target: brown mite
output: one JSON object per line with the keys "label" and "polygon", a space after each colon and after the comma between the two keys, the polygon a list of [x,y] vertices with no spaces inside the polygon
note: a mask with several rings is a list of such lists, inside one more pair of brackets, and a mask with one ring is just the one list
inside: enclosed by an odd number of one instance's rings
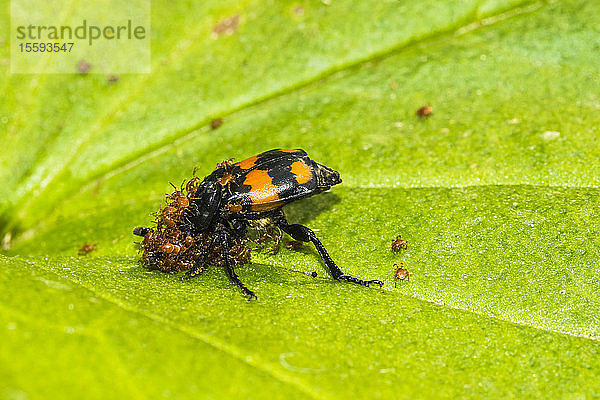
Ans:
{"label": "brown mite", "polygon": [[185,196],[180,196],[176,201],[180,208],[184,208],[188,206],[189,204],[189,199]]}
{"label": "brown mite", "polygon": [[171,218],[167,216],[163,216],[160,221],[161,223],[170,228],[174,227],[176,224],[176,222]]}
{"label": "brown mite", "polygon": [[190,247],[194,245],[195,243],[195,241],[192,236],[187,236],[185,240],[185,242],[186,246]]}
{"label": "brown mite", "polygon": [[432,115],[432,108],[430,105],[426,105],[421,107],[416,111],[416,115],[420,118],[426,118]]}
{"label": "brown mite", "polygon": [[392,241],[391,247],[392,251],[397,252],[401,251],[402,249],[406,249],[407,247],[407,242],[401,239],[401,235],[398,235],[394,241]]}
{"label": "brown mite", "polygon": [[172,183],[170,181],[169,183],[175,190],[173,193],[169,194],[167,194],[167,198],[171,200],[176,200],[181,197],[187,197],[185,193],[183,191],[183,186],[185,183],[184,181],[179,189]]}
{"label": "brown mite", "polygon": [[[184,183],[182,183],[181,188],[177,189],[172,183],[170,183],[173,188],[175,188],[174,192],[166,196],[168,202],[170,201],[169,205],[165,207],[165,210],[173,212],[181,210],[189,205],[189,196],[185,193],[191,193],[190,189],[192,188],[195,183],[193,178],[185,187],[186,192],[184,192]],[[192,185],[189,184],[192,183]]]}
{"label": "brown mite", "polygon": [[235,204],[229,203],[225,205],[225,206],[230,213],[238,213],[242,211],[242,206],[239,204]]}
{"label": "brown mite", "polygon": [[226,170],[231,166],[233,165],[234,158],[230,158],[219,163],[217,163],[216,168],[218,169],[223,168]]}
{"label": "brown mite", "polygon": [[176,254],[180,252],[182,247],[176,244],[166,243],[159,248],[163,253],[171,254],[172,253]]}
{"label": "brown mite", "polygon": [[287,248],[287,249],[295,251],[299,250],[302,247],[303,243],[304,242],[294,240],[289,242],[284,246]]}
{"label": "brown mite", "polygon": [[280,228],[272,225],[268,225],[262,229],[262,231],[258,237],[253,241],[258,245],[256,248],[257,250],[261,250],[265,248],[267,241],[271,240],[273,243],[273,245],[267,252],[274,255],[278,253],[281,245],[281,240],[283,236],[283,233]]}
{"label": "brown mite", "polygon": [[84,244],[78,251],[78,255],[84,255],[91,252],[92,251],[96,250],[97,246],[97,244]]}
{"label": "brown mite", "polygon": [[168,206],[167,206],[162,210],[161,214],[164,216],[169,216],[176,212],[177,211],[174,207]]}
{"label": "brown mite", "polygon": [[230,173],[226,173],[220,178],[219,182],[223,187],[227,186],[227,188],[231,194],[231,184],[234,183],[235,183],[235,177]]}
{"label": "brown mite", "polygon": [[85,60],[80,60],[77,64],[77,70],[80,74],[84,75],[88,73],[92,67],[92,65],[88,62]]}
{"label": "brown mite", "polygon": [[221,177],[219,181],[222,186],[225,186],[229,184],[234,180],[234,176],[228,172]]}
{"label": "brown mite", "polygon": [[223,123],[223,118],[216,118],[211,121],[210,126],[212,130],[218,129]]}
{"label": "brown mite", "polygon": [[397,281],[407,279],[405,280],[409,281],[409,272],[407,269],[403,268],[403,264],[401,262],[400,266],[401,265],[399,268],[397,264],[394,264],[395,270],[395,274],[394,278],[395,282],[395,287],[397,287]]}
{"label": "brown mite", "polygon": [[197,187],[198,188],[200,181],[200,179],[195,176],[196,170],[197,169],[194,169],[192,178],[186,185],[186,192],[190,195],[196,192]]}

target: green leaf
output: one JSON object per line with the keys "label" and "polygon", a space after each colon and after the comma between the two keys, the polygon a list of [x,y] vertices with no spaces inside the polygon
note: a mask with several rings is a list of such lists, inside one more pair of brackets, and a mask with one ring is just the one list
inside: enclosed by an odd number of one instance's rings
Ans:
{"label": "green leaf", "polygon": [[[600,396],[600,323],[599,154],[597,143],[600,102],[600,6],[593,1],[531,2],[526,1],[400,2],[214,2],[153,4],[153,73],[124,76],[111,86],[98,75],[3,75],[0,84],[7,94],[0,111],[9,120],[2,126],[0,225],[7,249],[0,259],[0,395],[4,398],[293,398],[591,398]],[[253,254],[253,263],[238,269],[241,280],[259,296],[248,303],[219,267],[210,268],[189,282],[140,267],[131,227],[148,224],[173,182],[188,178],[196,165],[201,176],[225,158],[242,159],[271,148],[304,148],[313,159],[340,171],[344,183],[323,194],[285,206],[289,220],[312,227],[343,270],[358,277],[385,280],[383,290],[336,282],[326,274],[314,249],[306,244],[298,252],[283,248],[278,255]],[[237,32],[211,38],[213,25],[239,14]],[[410,281],[393,282],[394,264],[402,263],[410,272]],[[401,254],[391,253],[390,242],[400,233],[409,245]],[[419,119],[414,112],[427,103],[434,109],[431,118]],[[77,250],[85,243],[97,243],[97,251],[78,257]],[[223,116],[224,126],[211,131],[210,120]],[[2,14],[1,35],[8,37],[8,15]],[[1,59],[9,52],[0,45]]]}

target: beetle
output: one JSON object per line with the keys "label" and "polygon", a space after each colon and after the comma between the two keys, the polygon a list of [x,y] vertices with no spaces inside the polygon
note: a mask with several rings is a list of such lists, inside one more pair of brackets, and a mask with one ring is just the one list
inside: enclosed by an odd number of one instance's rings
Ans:
{"label": "beetle", "polygon": [[[343,273],[330,256],[324,246],[312,230],[305,226],[288,222],[282,209],[287,204],[325,191],[342,182],[338,172],[310,159],[305,151],[300,149],[291,150],[273,149],[235,163],[231,159],[217,164],[217,168],[202,181],[186,206],[178,227],[184,236],[196,236],[208,233],[211,238],[207,247],[195,261],[193,266],[182,276],[182,280],[187,280],[199,274],[204,268],[211,253],[215,248],[220,249],[228,277],[250,298],[256,298],[255,294],[244,285],[234,271],[234,263],[230,255],[230,250],[235,241],[246,237],[248,228],[257,223],[264,225],[266,221],[289,235],[295,240],[302,242],[312,242],[330,275],[335,279],[368,286],[372,284],[383,285],[380,280],[363,280]],[[151,228],[137,227],[133,233],[139,236],[144,236],[153,230]]]}

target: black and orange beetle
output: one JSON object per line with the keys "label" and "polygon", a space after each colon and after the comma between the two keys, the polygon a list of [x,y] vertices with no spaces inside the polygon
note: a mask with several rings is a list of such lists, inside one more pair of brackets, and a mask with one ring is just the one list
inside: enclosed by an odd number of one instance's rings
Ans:
{"label": "black and orange beetle", "polygon": [[[196,237],[208,233],[211,238],[209,244],[200,256],[194,261],[194,265],[181,278],[186,280],[200,273],[204,267],[211,252],[219,248],[229,277],[249,298],[256,297],[239,279],[233,268],[234,263],[229,254],[233,241],[246,236],[248,227],[253,221],[266,219],[296,240],[303,242],[312,242],[332,277],[337,280],[342,280],[366,286],[373,284],[384,285],[380,280],[362,280],[343,273],[329,255],[325,248],[311,229],[299,224],[289,224],[282,209],[285,204],[320,193],[342,182],[339,173],[330,168],[315,162],[308,157],[306,152],[300,149],[292,150],[274,149],[236,163],[230,159],[218,164],[216,169],[202,181],[186,206],[178,228],[186,236]],[[144,236],[151,232],[152,228],[136,227],[133,234]]]}

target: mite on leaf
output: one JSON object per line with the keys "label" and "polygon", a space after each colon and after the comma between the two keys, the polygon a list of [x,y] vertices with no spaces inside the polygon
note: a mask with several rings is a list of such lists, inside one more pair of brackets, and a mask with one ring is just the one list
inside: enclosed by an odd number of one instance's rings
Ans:
{"label": "mite on leaf", "polygon": [[302,247],[303,243],[303,242],[295,240],[289,242],[284,246],[288,249],[293,251],[297,251]]}
{"label": "mite on leaf", "polygon": [[399,252],[404,249],[407,249],[407,242],[402,239],[400,234],[398,235],[394,241],[392,241],[391,247],[392,251],[397,252]]}
{"label": "mite on leaf", "polygon": [[431,116],[433,111],[431,106],[429,105],[425,105],[416,110],[415,114],[421,119],[430,117]]}
{"label": "mite on leaf", "polygon": [[143,237],[141,262],[147,266],[169,272],[186,271],[181,280],[186,280],[199,274],[208,264],[224,266],[229,277],[249,299],[257,296],[241,282],[233,267],[250,262],[250,249],[248,245],[248,228],[258,227],[268,229],[259,240],[271,238],[276,242],[272,252],[278,251],[281,237],[276,231],[280,230],[299,242],[312,242],[331,276],[335,279],[367,286],[371,284],[384,285],[380,280],[363,280],[343,273],[330,256],[313,231],[301,224],[289,224],[282,209],[285,204],[320,193],[341,182],[339,173],[310,159],[302,149],[290,150],[274,149],[236,163],[231,159],[218,164],[216,169],[202,181],[195,177],[166,198],[168,204],[156,214],[156,228],[136,227],[132,233]]}
{"label": "mite on leaf", "polygon": [[78,255],[85,255],[97,249],[97,244],[84,244],[78,251]]}
{"label": "mite on leaf", "polygon": [[394,264],[395,270],[395,274],[394,279],[395,283],[395,287],[397,287],[397,281],[406,279],[408,282],[410,279],[409,271],[407,269],[403,268],[402,262],[399,268],[397,264]]}

